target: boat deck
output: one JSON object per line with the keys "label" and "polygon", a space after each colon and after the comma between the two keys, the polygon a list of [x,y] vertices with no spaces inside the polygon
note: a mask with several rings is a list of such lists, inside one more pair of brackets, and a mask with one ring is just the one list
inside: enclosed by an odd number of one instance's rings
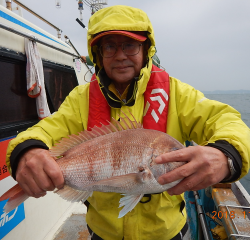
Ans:
{"label": "boat deck", "polygon": [[86,214],[72,214],[71,216],[67,218],[60,228],[58,230],[54,236],[55,237],[51,240],[89,240],[91,239],[89,233],[87,229],[87,225],[85,220]]}
{"label": "boat deck", "polygon": [[[250,239],[250,199],[248,194],[244,192],[239,183],[238,184],[234,183],[232,187],[231,184],[219,184],[213,186],[212,190],[211,195],[213,199],[217,210],[212,213],[220,223],[220,224],[224,226],[226,232],[229,240],[245,240]],[[49,240],[90,240],[91,238],[88,231],[86,221],[86,207],[81,203],[77,203],[70,215],[67,215],[61,223],[57,230],[53,236],[53,238],[49,238]]]}

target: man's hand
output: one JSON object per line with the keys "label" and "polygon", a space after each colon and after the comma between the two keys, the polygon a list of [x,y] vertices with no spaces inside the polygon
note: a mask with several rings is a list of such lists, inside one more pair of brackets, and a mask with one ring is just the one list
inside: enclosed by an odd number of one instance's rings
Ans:
{"label": "man's hand", "polygon": [[33,148],[24,153],[20,159],[16,173],[16,180],[27,195],[38,198],[46,195],[46,191],[51,191],[56,188],[61,189],[64,185],[64,179],[61,171],[58,165],[54,159],[50,155],[48,151],[40,148]]}
{"label": "man's hand", "polygon": [[215,148],[206,146],[194,146],[167,153],[163,154],[155,159],[155,162],[160,164],[170,162],[186,162],[188,163],[172,171],[162,175],[158,179],[159,184],[166,184],[174,181],[180,179],[184,178],[180,183],[168,190],[169,195],[178,195],[186,191],[196,191],[207,187],[217,183],[230,176],[230,172],[228,164],[227,157],[219,150]]}
{"label": "man's hand", "polygon": [[81,59],[80,59],[83,63],[87,63],[86,58],[86,56],[81,56]]}

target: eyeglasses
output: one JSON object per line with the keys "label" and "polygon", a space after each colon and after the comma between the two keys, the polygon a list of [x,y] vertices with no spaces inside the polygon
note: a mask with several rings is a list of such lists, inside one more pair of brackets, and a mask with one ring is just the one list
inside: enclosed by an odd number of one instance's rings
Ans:
{"label": "eyeglasses", "polygon": [[[120,45],[123,51],[127,56],[131,56],[136,55],[138,54],[142,45],[142,43],[134,42],[124,42]],[[105,44],[100,46],[100,48],[99,48],[101,56],[105,58],[109,58],[114,56],[116,54],[118,47],[115,43],[107,43]]]}

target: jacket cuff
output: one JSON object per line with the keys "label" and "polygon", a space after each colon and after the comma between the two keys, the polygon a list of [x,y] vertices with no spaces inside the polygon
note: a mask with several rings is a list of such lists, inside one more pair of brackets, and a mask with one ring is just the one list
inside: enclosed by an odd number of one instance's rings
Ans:
{"label": "jacket cuff", "polygon": [[32,148],[40,148],[48,150],[49,149],[45,143],[41,141],[37,140],[31,139],[23,142],[16,146],[12,152],[10,158],[10,164],[12,171],[12,176],[16,181],[16,172],[18,165],[19,162],[22,155],[28,150]]}
{"label": "jacket cuff", "polygon": [[227,141],[223,140],[219,140],[214,143],[209,143],[207,146],[213,147],[221,151],[227,156],[232,159],[234,167],[236,171],[236,174],[232,177],[226,180],[227,181],[223,180],[220,182],[231,182],[235,181],[239,178],[241,174],[242,164],[242,159],[239,153],[234,146],[228,143]]}

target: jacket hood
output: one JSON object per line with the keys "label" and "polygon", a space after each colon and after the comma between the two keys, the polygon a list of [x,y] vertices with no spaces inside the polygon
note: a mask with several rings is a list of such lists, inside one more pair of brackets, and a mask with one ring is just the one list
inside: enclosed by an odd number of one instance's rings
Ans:
{"label": "jacket hood", "polygon": [[147,33],[147,37],[150,41],[150,46],[147,53],[148,60],[146,65],[141,70],[140,75],[135,85],[134,94],[141,93],[145,91],[147,83],[150,77],[150,73],[152,66],[152,57],[155,53],[155,41],[153,28],[151,23],[146,13],[140,9],[127,6],[120,5],[116,5],[102,9],[93,14],[89,20],[88,27],[87,39],[88,45],[88,50],[89,56],[95,67],[95,71],[98,81],[102,86],[103,84],[102,80],[100,83],[100,78],[99,74],[102,69],[102,65],[98,56],[98,49],[97,44],[91,47],[90,44],[95,35],[102,32],[107,31],[115,30],[132,31],[143,31]]}
{"label": "jacket hood", "polygon": [[155,44],[154,33],[152,25],[146,13],[140,9],[127,6],[120,5],[116,5],[102,9],[93,14],[89,20],[88,27],[87,38],[88,48],[88,52],[91,60],[93,61],[93,57],[90,45],[90,43],[94,36],[99,33],[105,31],[115,30],[134,31],[143,31],[147,32],[147,35],[151,42],[152,52],[150,55],[152,57],[155,52],[155,48],[154,50]]}

